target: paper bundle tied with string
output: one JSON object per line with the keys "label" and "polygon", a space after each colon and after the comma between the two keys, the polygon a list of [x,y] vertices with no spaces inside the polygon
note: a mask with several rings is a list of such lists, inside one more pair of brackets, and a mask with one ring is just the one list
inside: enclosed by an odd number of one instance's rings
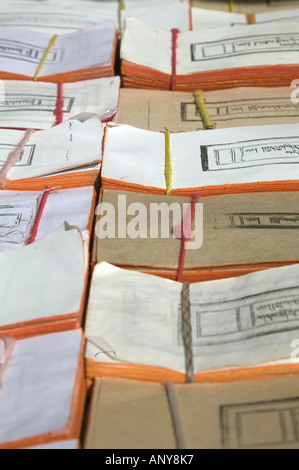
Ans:
{"label": "paper bundle tied with string", "polygon": [[[4,44],[2,54],[0,70],[0,79],[19,80],[28,80],[64,83],[96,78],[113,76],[117,41],[117,32],[113,22],[108,22],[73,33],[53,36],[49,34],[4,27],[0,27],[0,41]],[[15,37],[19,38],[17,43]]]}
{"label": "paper bundle tied with string", "polygon": [[[131,380],[102,378],[95,380],[84,449],[185,449],[185,452],[173,453],[169,456],[156,453],[149,454],[148,461],[153,465],[168,462],[167,458],[178,464],[185,465],[192,465],[196,457],[187,449],[234,449],[238,450],[259,449],[299,449],[299,444],[296,432],[298,401],[298,377],[254,381],[253,382],[222,384],[177,385],[169,384],[163,386],[156,384],[147,384]],[[132,462],[138,466],[140,456],[132,457]],[[115,454],[110,454],[110,459],[122,458]]]}
{"label": "paper bundle tied with string", "polygon": [[0,135],[2,146],[2,150],[0,158],[0,188],[16,190],[41,190],[53,187],[68,188],[94,185],[98,177],[101,164],[101,149],[103,133],[103,127],[98,117],[92,114],[84,113],[69,121],[44,131],[35,131],[29,128],[25,131],[0,129]]}
{"label": "paper bundle tied with string", "polygon": [[62,448],[79,448],[82,423],[86,394],[82,357],[83,349],[83,337],[81,329],[32,337],[15,341],[14,347],[2,377],[2,385],[0,389],[0,419],[1,423],[0,436],[0,449],[41,448],[57,449]]}
{"label": "paper bundle tied with string", "polygon": [[65,84],[59,83],[39,82],[16,80],[3,80],[3,97],[0,90],[0,128],[8,128],[25,129],[30,128],[37,129],[46,129],[63,122],[82,113],[93,113],[98,115],[102,122],[106,122],[114,119],[117,111],[118,105],[120,81],[120,77],[110,77]]}
{"label": "paper bundle tied with string", "polygon": [[299,216],[298,212],[299,192],[241,194],[206,197],[200,197],[200,193],[194,193],[192,198],[144,194],[111,190],[104,190],[101,194],[100,204],[97,209],[93,255],[93,262],[105,261],[121,267],[142,271],[185,282],[195,282],[232,277],[264,269],[297,263],[299,259],[299,251],[297,235],[299,224]]}
{"label": "paper bundle tied with string", "polygon": [[87,377],[92,378],[102,376],[134,379],[143,381],[164,383],[170,381],[178,383],[211,381],[224,382],[250,380],[296,374],[299,366],[290,358],[290,345],[299,334],[298,308],[299,296],[298,285],[299,265],[271,269],[235,278],[191,284],[184,284],[137,272],[121,269],[105,263],[99,263],[94,269],[89,300],[85,330],[87,341],[85,356]]}
{"label": "paper bundle tied with string", "polygon": [[157,194],[168,194],[171,188],[171,195],[190,196],[199,191],[204,196],[226,194],[262,192],[296,191],[299,187],[296,177],[299,158],[299,142],[297,125],[252,126],[235,128],[230,133],[225,129],[206,130],[201,132],[169,133],[160,133],[143,130],[124,125],[108,124],[105,131],[103,164],[101,171],[103,189],[114,189]]}
{"label": "paper bundle tied with string", "polygon": [[18,338],[22,338],[34,335],[79,328],[81,324],[85,301],[85,297],[88,275],[88,266],[89,258],[88,253],[89,237],[88,233],[82,234],[77,228],[64,223],[61,227],[38,240],[20,249],[0,252],[0,270],[1,274],[0,295],[0,336],[8,335]]}
{"label": "paper bundle tied with string", "polygon": [[244,86],[264,86],[268,87],[287,86],[299,76],[299,68],[297,59],[298,49],[298,23],[281,23],[267,25],[267,34],[263,24],[230,27],[200,31],[180,32],[175,28],[170,32],[149,26],[133,18],[127,18],[121,48],[122,69],[123,83],[124,87],[168,90],[177,91],[193,91],[198,88],[207,91]]}
{"label": "paper bundle tied with string", "polygon": [[188,132],[209,129],[212,124],[212,129],[230,128],[234,127],[279,124],[297,124],[299,118],[298,89],[295,81],[292,88],[288,87],[263,88],[259,87],[235,88],[236,89],[205,92],[202,96],[201,107],[195,97],[195,93],[162,91],[158,90],[144,90],[124,88],[120,89],[120,98],[116,122],[120,124],[125,124],[145,130],[163,132],[167,129],[172,132]]}

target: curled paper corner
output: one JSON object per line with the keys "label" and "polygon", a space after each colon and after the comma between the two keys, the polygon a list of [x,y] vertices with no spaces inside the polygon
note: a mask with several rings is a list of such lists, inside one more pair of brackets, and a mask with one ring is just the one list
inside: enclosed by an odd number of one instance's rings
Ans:
{"label": "curled paper corner", "polygon": [[1,389],[2,380],[6,365],[7,365],[10,357],[14,348],[15,342],[14,338],[8,337],[1,337],[0,335],[0,387]]}

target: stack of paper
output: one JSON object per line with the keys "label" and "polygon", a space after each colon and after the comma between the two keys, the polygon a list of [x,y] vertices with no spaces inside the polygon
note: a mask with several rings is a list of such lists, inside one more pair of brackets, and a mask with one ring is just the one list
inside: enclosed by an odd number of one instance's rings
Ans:
{"label": "stack of paper", "polygon": [[12,449],[36,446],[40,446],[45,448],[78,447],[80,438],[85,398],[85,386],[83,378],[83,371],[82,354],[83,340],[81,330],[52,334],[16,341],[14,349],[5,370],[0,391],[0,419],[1,423],[0,436],[0,448]]}
{"label": "stack of paper", "polygon": [[241,275],[267,268],[299,262],[299,251],[297,233],[299,226],[299,192],[242,194],[200,198],[195,210],[195,216],[192,225],[186,217],[191,205],[188,198],[103,190],[101,199],[101,203],[97,209],[97,217],[94,245],[94,261],[98,262],[105,261],[118,266],[155,274],[172,279],[176,279],[179,264],[182,241],[177,229],[181,225],[186,233],[191,229],[191,236],[187,244],[187,251],[184,264],[183,280],[187,282],[202,281]]}
{"label": "stack of paper", "polygon": [[118,30],[122,31],[125,18],[131,16],[154,26],[165,29],[178,28],[182,31],[190,30],[191,8],[189,0],[149,0],[125,0],[124,9],[120,9],[120,2],[116,0],[105,2],[96,1],[64,0],[59,2],[46,0],[33,2],[24,0],[14,1],[0,3],[0,26],[19,28],[52,34],[65,34],[76,31],[109,21],[113,21]]}
{"label": "stack of paper", "polygon": [[[65,188],[93,185],[98,177],[101,163],[101,153],[103,130],[101,122],[96,115],[89,114],[81,114],[75,118],[50,129],[36,132],[31,135],[29,142],[25,145],[20,158],[7,175],[9,182],[8,188],[18,190],[38,190],[57,186]],[[12,151],[18,147],[24,136],[24,131],[0,129],[0,163],[3,168]]]}
{"label": "stack of paper", "polygon": [[230,11],[232,5],[234,13],[253,13],[271,11],[275,11],[282,8],[286,10],[295,8],[299,7],[299,0],[289,0],[291,1],[284,0],[280,1],[276,0],[233,0],[231,3],[230,0],[193,0],[193,5],[196,7],[219,10],[226,12]]}
{"label": "stack of paper", "polygon": [[82,231],[92,232],[94,215],[94,210],[96,194],[93,186],[88,187],[61,190],[55,189],[50,192],[18,191],[0,191],[0,251],[10,250],[21,247],[27,244],[31,241],[37,240],[61,226],[65,221],[77,227]]}
{"label": "stack of paper", "polygon": [[[298,418],[298,377],[253,382],[222,384],[178,385],[170,389],[178,406],[171,405],[168,389],[160,385],[117,379],[98,379],[95,384],[91,406],[85,448],[90,449],[182,449],[177,456],[154,453],[147,458],[147,464],[155,465],[168,462],[167,458],[185,465],[193,465],[194,453],[184,449],[234,449],[238,450],[259,449],[298,449],[299,445],[297,432]],[[137,467],[145,456],[132,455],[132,465]],[[111,462],[120,463],[119,454],[107,454]]]}
{"label": "stack of paper", "polygon": [[[246,126],[298,123],[299,113],[298,85],[294,84],[293,88],[287,87],[261,88],[257,87],[239,88],[204,93],[206,108],[212,123],[216,129]],[[204,130],[203,120],[195,100],[193,93],[175,92],[152,90],[144,90],[124,88],[120,90],[120,98],[116,122],[122,124],[127,124],[142,129],[162,132],[167,129],[172,132],[193,131]]]}
{"label": "stack of paper", "polygon": [[[21,128],[46,129],[57,123],[57,112],[60,106],[59,101],[59,85],[51,83],[5,80],[1,81],[0,100],[0,128]],[[104,122],[113,120],[116,114],[118,106],[120,81],[120,77],[111,77],[66,84],[62,85],[61,121],[64,121],[78,115],[78,114],[87,112],[97,114],[100,119]]]}
{"label": "stack of paper", "polygon": [[[235,278],[190,284],[190,303],[191,347],[196,381],[211,380],[223,381],[251,379],[294,373],[299,367],[291,362],[291,344],[299,335],[298,307],[299,297],[299,264],[259,272]],[[182,309],[181,298],[182,284],[142,273],[124,270],[105,263],[96,265],[93,275],[85,329],[87,340],[86,359],[87,375],[91,377],[105,376],[130,378],[147,381],[164,383],[169,380],[183,383],[186,379],[185,350],[182,329]]]}
{"label": "stack of paper", "polygon": [[12,28],[0,27],[0,55],[1,59],[0,74],[1,79],[50,81],[51,82],[73,82],[88,79],[113,76],[117,41],[117,32],[113,22],[107,22],[102,24],[73,33],[60,35],[57,38],[49,34]]}
{"label": "stack of paper", "polygon": [[80,327],[83,313],[88,272],[88,246],[89,238],[87,233],[83,239],[80,230],[66,223],[55,231],[35,242],[25,247],[0,253],[0,270],[1,274],[0,295],[0,336],[9,334],[15,337],[22,337]]}
{"label": "stack of paper", "polygon": [[[297,124],[247,127],[235,128],[232,133],[224,129],[211,131],[176,133],[171,134],[169,148],[165,134],[143,130],[124,125],[108,124],[105,137],[104,159],[102,167],[102,180],[103,188],[165,194],[167,189],[172,189],[171,194],[190,196],[198,191],[207,196],[212,195],[269,191],[296,191],[298,186],[296,175],[299,158],[299,143],[298,128]],[[172,184],[167,181],[167,165]],[[166,153],[169,158],[167,163]]]}
{"label": "stack of paper", "polygon": [[200,88],[207,91],[242,86],[289,86],[290,82],[298,77],[299,69],[297,57],[299,48],[297,23],[268,24],[266,33],[264,24],[224,28],[200,31],[182,32],[175,41],[172,33],[164,30],[149,26],[133,18],[127,18],[125,24],[125,30],[121,47],[123,84],[125,87],[169,90],[173,88],[178,91],[193,91]]}
{"label": "stack of paper", "polygon": [[224,27],[229,26],[233,27],[236,26],[245,25],[251,22],[255,24],[263,24],[267,26],[271,23],[290,22],[294,22],[299,20],[299,9],[289,10],[280,10],[272,12],[261,13],[253,15],[249,15],[234,13],[227,13],[219,11],[197,8],[192,8],[192,29],[199,30]]}

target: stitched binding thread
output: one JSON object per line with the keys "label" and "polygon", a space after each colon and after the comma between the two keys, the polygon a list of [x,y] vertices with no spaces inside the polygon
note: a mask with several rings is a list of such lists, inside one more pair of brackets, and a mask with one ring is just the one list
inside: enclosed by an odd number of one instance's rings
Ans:
{"label": "stitched binding thread", "polygon": [[197,203],[201,197],[201,193],[196,193],[192,195],[191,204],[189,210],[186,214],[183,223],[173,228],[173,232],[176,238],[181,238],[181,247],[179,260],[179,264],[177,274],[177,281],[181,282],[184,270],[186,254],[186,248],[187,242],[191,239],[193,235],[192,230],[192,223],[194,219],[195,213],[195,207]]}
{"label": "stitched binding thread", "polygon": [[63,83],[58,83],[57,86],[57,96],[56,105],[55,109],[53,113],[56,119],[54,125],[55,126],[61,124],[63,121],[63,103],[64,105],[63,98]]}
{"label": "stitched binding thread", "polygon": [[49,195],[53,190],[54,189],[46,189],[43,193],[41,198],[35,220],[31,230],[30,235],[27,240],[25,244],[26,245],[32,244],[36,239],[36,238],[38,231],[40,222],[47,202]]}
{"label": "stitched binding thread", "polygon": [[204,93],[200,90],[196,90],[194,93],[194,97],[196,106],[201,117],[204,125],[204,128],[208,130],[210,129],[214,129],[216,127],[216,123],[213,123],[210,117],[206,106]]}
{"label": "stitched binding thread", "polygon": [[58,38],[58,35],[55,35],[50,41],[46,50],[39,64],[34,76],[33,80],[36,81],[37,81],[39,75],[46,61],[51,50],[55,45],[56,42]]}
{"label": "stitched binding thread", "polygon": [[184,283],[182,288],[181,295],[182,326],[182,334],[185,353],[186,380],[187,383],[194,383],[194,374],[193,355],[192,336],[191,315],[190,292],[189,283]]}
{"label": "stitched binding thread", "polygon": [[170,195],[172,188],[172,170],[171,151],[170,138],[171,134],[170,131],[166,131],[165,134],[165,166],[166,186],[166,195]]}
{"label": "stitched binding thread", "polygon": [[0,172],[0,189],[7,189],[10,180],[9,180],[7,176],[9,172],[18,161],[20,158],[24,149],[24,148],[29,141],[33,134],[34,134],[35,130],[31,129],[27,129],[22,139],[16,148],[10,153],[6,162],[3,166]]}
{"label": "stitched binding thread", "polygon": [[175,28],[171,30],[172,36],[172,67],[171,86],[171,91],[175,91],[176,89],[176,82],[177,70],[176,72],[177,66],[177,54],[178,38],[180,31]]}
{"label": "stitched binding thread", "polygon": [[173,427],[176,439],[177,449],[187,449],[186,441],[179,404],[174,384],[171,382],[166,382],[164,386],[168,400],[170,410],[172,419]]}

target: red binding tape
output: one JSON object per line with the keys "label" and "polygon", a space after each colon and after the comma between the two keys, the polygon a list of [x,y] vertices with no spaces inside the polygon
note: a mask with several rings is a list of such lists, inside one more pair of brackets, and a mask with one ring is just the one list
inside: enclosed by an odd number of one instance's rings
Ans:
{"label": "red binding tape", "polygon": [[58,83],[57,86],[57,96],[56,107],[53,113],[56,118],[54,125],[55,126],[61,124],[63,121],[63,83]]}
{"label": "red binding tape", "polygon": [[171,86],[171,91],[175,91],[176,87],[176,82],[177,70],[176,72],[177,64],[177,57],[178,37],[180,32],[179,29],[175,28],[171,30],[172,36],[172,67]]}
{"label": "red binding tape", "polygon": [[188,211],[185,216],[183,223],[178,225],[179,226],[174,227],[173,232],[176,238],[181,238],[181,248],[180,253],[179,264],[177,274],[177,281],[181,282],[184,270],[186,254],[186,246],[187,242],[191,239],[193,235],[192,230],[192,223],[194,219],[195,213],[195,207],[197,203],[201,197],[201,193],[194,193],[191,200],[191,205]]}
{"label": "red binding tape", "polygon": [[43,194],[40,202],[35,220],[33,225],[31,231],[30,235],[25,244],[26,245],[33,243],[36,239],[40,222],[47,202],[49,195],[53,190],[54,189],[46,189]]}

